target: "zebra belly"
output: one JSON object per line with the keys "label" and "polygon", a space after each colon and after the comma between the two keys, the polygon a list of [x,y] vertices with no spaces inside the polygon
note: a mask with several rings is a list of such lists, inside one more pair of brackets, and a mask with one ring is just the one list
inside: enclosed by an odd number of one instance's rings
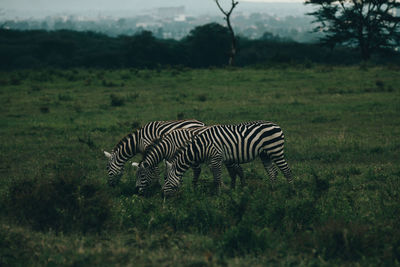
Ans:
{"label": "zebra belly", "polygon": [[223,154],[223,161],[227,163],[239,163],[237,164],[247,163],[253,161],[256,157],[258,155],[254,155],[253,153],[246,151],[244,151],[239,147],[237,145],[235,149],[225,147]]}

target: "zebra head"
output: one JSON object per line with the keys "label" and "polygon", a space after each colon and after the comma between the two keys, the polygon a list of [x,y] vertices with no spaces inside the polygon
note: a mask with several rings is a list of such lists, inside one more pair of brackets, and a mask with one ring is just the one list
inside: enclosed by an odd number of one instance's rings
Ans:
{"label": "zebra head", "polygon": [[136,175],[137,175],[136,184],[136,188],[139,194],[141,194],[145,193],[145,191],[157,181],[158,181],[159,175],[158,168],[156,167],[151,167],[149,163],[145,161],[143,161],[139,164],[138,169]]}
{"label": "zebra head", "polygon": [[162,188],[162,196],[166,198],[174,195],[178,190],[181,178],[177,175],[176,171],[176,167],[170,162],[166,161],[166,177],[165,182]]}
{"label": "zebra head", "polygon": [[113,152],[111,153],[104,151],[104,155],[108,158],[108,162],[106,168],[107,168],[108,176],[108,184],[113,187],[118,184],[123,173],[123,164],[121,165],[118,164],[116,157],[116,153]]}

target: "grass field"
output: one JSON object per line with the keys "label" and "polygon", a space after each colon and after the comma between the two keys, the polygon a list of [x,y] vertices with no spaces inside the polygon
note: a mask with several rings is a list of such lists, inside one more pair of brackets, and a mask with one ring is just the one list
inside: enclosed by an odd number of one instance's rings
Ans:
{"label": "grass field", "polygon": [[[1,129],[0,194],[0,266],[30,265],[57,266],[64,265],[87,266],[180,266],[353,265],[400,265],[400,68],[394,66],[378,67],[336,67],[316,65],[312,66],[283,66],[255,69],[216,69],[194,70],[179,68],[155,70],[94,70],[86,69],[0,72]],[[192,188],[190,171],[185,174],[182,186],[177,196],[163,203],[158,188],[148,197],[132,195],[136,173],[128,164],[120,185],[115,188],[108,187],[103,150],[110,150],[124,136],[148,121],[194,117],[208,124],[241,122],[255,120],[269,120],[281,125],[285,134],[287,159],[296,178],[292,186],[281,175],[272,186],[259,160],[243,165],[248,186],[225,191],[218,195],[212,194],[212,177],[208,169],[204,167],[198,190]],[[228,173],[224,170],[223,179],[229,184]]]}

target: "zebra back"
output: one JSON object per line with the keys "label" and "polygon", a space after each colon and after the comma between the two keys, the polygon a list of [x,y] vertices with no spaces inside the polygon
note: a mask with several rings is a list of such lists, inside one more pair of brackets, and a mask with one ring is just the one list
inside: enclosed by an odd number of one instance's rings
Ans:
{"label": "zebra back", "polygon": [[189,119],[188,120],[166,121],[157,121],[148,123],[138,130],[137,131],[137,147],[138,149],[137,153],[143,153],[148,145],[149,145],[155,140],[168,133],[177,129],[189,129],[194,128],[201,127],[205,125],[204,123],[197,120]]}
{"label": "zebra back", "polygon": [[210,147],[217,147],[222,150],[226,150],[238,155],[237,159],[241,164],[252,160],[249,150],[245,150],[247,142],[254,139],[254,135],[263,132],[266,137],[270,136],[272,134],[278,135],[278,139],[283,140],[284,136],[282,130],[277,124],[267,121],[259,120],[257,121],[244,122],[236,125],[227,124],[210,126],[195,135],[176,151],[169,162],[178,161],[183,165],[187,165],[182,162],[192,163],[195,162],[202,162],[207,159]]}
{"label": "zebra back", "polygon": [[205,126],[203,127],[194,128],[186,129],[178,129],[170,132],[155,140],[149,145],[147,146],[143,155],[142,162],[148,163],[149,167],[157,166],[163,159],[170,160],[179,148],[189,143],[195,135],[207,129],[209,127]]}
{"label": "zebra back", "polygon": [[204,126],[204,123],[193,119],[187,119],[189,120],[166,121],[156,121],[148,123],[141,128],[132,133],[128,134],[119,141],[110,154],[107,168],[110,179],[109,178],[109,183],[114,183],[113,177],[120,176],[124,165],[127,161],[138,153],[143,153],[148,145],[154,140],[171,131],[182,128],[195,128]]}

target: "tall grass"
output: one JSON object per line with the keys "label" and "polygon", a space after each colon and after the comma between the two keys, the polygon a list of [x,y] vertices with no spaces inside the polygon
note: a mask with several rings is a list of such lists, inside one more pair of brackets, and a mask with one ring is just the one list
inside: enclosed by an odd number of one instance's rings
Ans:
{"label": "tall grass", "polygon": [[[400,260],[400,195],[398,191],[400,180],[400,106],[400,84],[398,67],[328,67],[310,64],[306,66],[247,69],[171,70],[38,70],[0,73],[1,128],[0,193],[0,265],[197,265],[354,265],[398,265]],[[231,123],[261,119],[275,121],[285,132],[287,158],[296,178],[291,186],[281,175],[275,185],[270,183],[260,161],[243,165],[247,185],[243,188],[223,190],[218,196],[212,193],[212,175],[205,166],[197,190],[191,186],[191,173],[186,173],[177,196],[164,202],[161,198],[159,187],[146,197],[134,196],[135,171],[127,165],[120,185],[110,189],[106,182],[105,160],[101,149],[109,150],[125,135],[148,121],[178,118],[196,118],[208,124]],[[222,178],[229,182],[228,174],[224,172]]]}

